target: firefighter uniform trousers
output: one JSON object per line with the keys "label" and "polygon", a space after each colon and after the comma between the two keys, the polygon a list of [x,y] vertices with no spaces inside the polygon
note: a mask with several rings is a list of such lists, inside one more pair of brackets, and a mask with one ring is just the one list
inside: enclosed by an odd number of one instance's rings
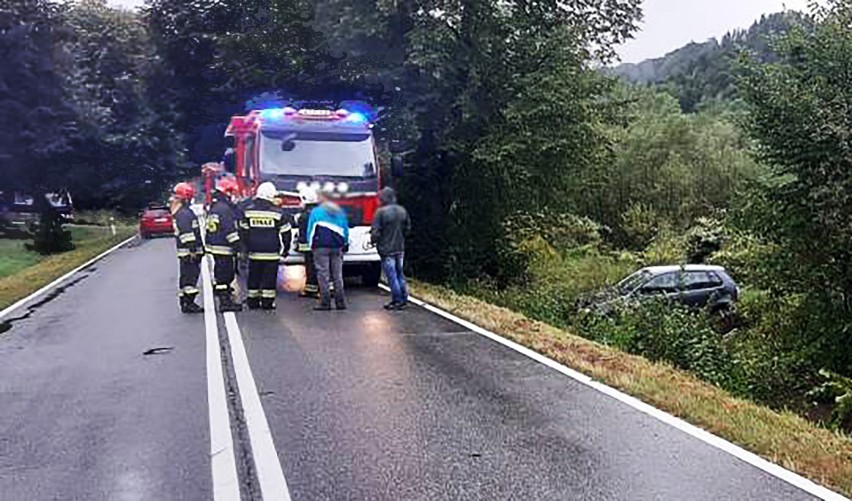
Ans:
{"label": "firefighter uniform trousers", "polygon": [[313,256],[313,252],[309,249],[304,253],[306,276],[306,284],[304,289],[306,294],[315,295],[319,292],[319,288]]}
{"label": "firefighter uniform trousers", "polygon": [[200,274],[201,258],[201,254],[196,254],[179,257],[179,296],[181,299],[181,304],[195,302],[196,297],[199,293],[197,286]]}
{"label": "firefighter uniform trousers", "polygon": [[285,214],[271,202],[257,198],[246,210],[244,216],[244,226],[247,230],[247,243],[249,263],[248,284],[248,305],[250,309],[274,309],[277,295],[277,279],[280,258],[288,252],[292,227],[290,216]]}
{"label": "firefighter uniform trousers", "polygon": [[253,256],[250,252],[249,258],[248,293],[248,302],[251,308],[259,305],[264,308],[269,309],[273,307],[277,294],[277,280],[279,264],[279,256],[275,255],[274,259],[269,259]]}
{"label": "firefighter uniform trousers", "polygon": [[236,277],[236,258],[232,255],[221,255],[213,254],[214,266],[214,278],[215,284],[214,288],[217,296],[226,296],[230,297],[233,293],[232,284]]}

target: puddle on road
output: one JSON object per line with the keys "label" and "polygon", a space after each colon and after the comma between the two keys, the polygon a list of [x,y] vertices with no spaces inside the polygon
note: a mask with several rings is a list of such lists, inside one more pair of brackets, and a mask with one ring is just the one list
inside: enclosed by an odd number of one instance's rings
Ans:
{"label": "puddle on road", "polygon": [[90,275],[86,274],[78,277],[71,281],[51,291],[43,298],[27,307],[27,311],[23,315],[5,320],[0,323],[0,334],[3,334],[11,330],[16,322],[30,318],[38,309],[54,300],[65,292],[70,288],[82,281],[86,279]]}

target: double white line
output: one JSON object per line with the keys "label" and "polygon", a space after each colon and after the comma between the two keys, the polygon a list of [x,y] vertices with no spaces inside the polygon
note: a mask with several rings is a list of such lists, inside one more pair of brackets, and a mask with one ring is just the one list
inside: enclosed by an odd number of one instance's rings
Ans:
{"label": "double white line", "polygon": [[[209,259],[202,265],[202,272],[207,348],[207,366],[208,402],[210,417],[211,463],[214,501],[240,501],[240,490],[226,397],[221,347],[209,268]],[[241,333],[234,313],[225,313],[224,318],[236,381],[247,428],[259,487],[264,501],[290,501],[290,496],[265,413],[262,406],[243,342]]]}

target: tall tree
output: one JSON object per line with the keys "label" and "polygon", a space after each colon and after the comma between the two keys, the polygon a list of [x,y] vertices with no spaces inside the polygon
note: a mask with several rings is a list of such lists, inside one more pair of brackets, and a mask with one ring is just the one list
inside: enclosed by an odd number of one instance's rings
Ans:
{"label": "tall tree", "polygon": [[[785,286],[819,299],[822,314],[829,315],[819,341],[835,348],[849,346],[852,341],[852,231],[852,98],[852,8],[847,2],[831,1],[828,6],[817,11],[816,31],[793,30],[780,46],[781,62],[769,65],[747,63],[742,87],[751,111],[748,124],[752,134],[759,142],[759,155],[774,170],[776,177],[770,192],[773,214],[764,230],[778,237],[795,265],[784,282]],[[835,350],[831,352],[838,358],[828,365],[846,370],[852,362],[852,350]]]}
{"label": "tall tree", "polygon": [[74,110],[69,103],[64,84],[64,75],[68,72],[70,61],[60,42],[69,36],[61,21],[60,7],[46,0],[23,0],[0,5],[0,55],[4,62],[0,75],[0,179],[0,189],[42,193],[66,188],[66,173],[60,159],[70,148],[70,144],[77,132]]}
{"label": "tall tree", "polygon": [[128,207],[138,207],[154,199],[163,192],[166,186],[182,174],[179,154],[181,147],[174,131],[168,104],[158,102],[160,97],[152,94],[152,86],[159,70],[158,60],[145,25],[136,13],[107,7],[105,0],[84,0],[73,5],[66,14],[67,24],[74,34],[69,47],[74,60],[73,72],[67,77],[67,84],[78,114],[81,132],[75,143],[74,154],[67,161],[74,173],[76,199],[90,205]]}

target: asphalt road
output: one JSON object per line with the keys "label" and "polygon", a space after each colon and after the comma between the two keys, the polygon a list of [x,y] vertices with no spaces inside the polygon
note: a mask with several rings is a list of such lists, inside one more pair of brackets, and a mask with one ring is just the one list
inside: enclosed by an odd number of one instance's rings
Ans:
{"label": "asphalt road", "polygon": [[[377,291],[352,288],[347,312],[313,312],[309,301],[282,294],[277,313],[247,312],[235,316],[241,347],[230,344],[226,319],[217,314],[214,328],[222,344],[225,378],[214,383],[227,387],[227,414],[242,499],[287,499],[264,490],[276,472],[282,473],[293,500],[353,499],[376,500],[463,499],[646,500],[772,500],[813,499],[809,494],[735,457],[482,336],[420,308],[390,313],[379,308],[386,299]],[[208,399],[208,386],[215,372],[206,366],[205,316],[181,316],[175,298],[176,267],[171,240],[156,240],[120,250],[71,278],[69,286],[2,320],[0,339],[0,500],[212,500],[213,486],[222,470],[211,469],[211,418],[216,402]],[[252,407],[245,376],[252,378],[263,409]],[[237,354],[244,347],[248,365]],[[275,447],[264,457],[264,444]]]}

